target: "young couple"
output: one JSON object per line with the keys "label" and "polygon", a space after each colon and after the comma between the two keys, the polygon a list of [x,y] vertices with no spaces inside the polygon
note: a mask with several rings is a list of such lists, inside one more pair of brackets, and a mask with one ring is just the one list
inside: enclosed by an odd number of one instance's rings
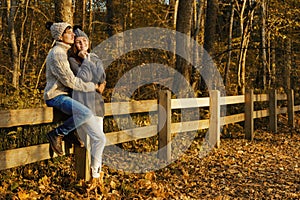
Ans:
{"label": "young couple", "polygon": [[[56,23],[46,22],[46,28],[50,30],[52,36],[55,40],[55,44],[48,54],[46,61],[46,86],[44,92],[44,96],[47,106],[55,108],[70,116],[64,123],[47,134],[48,139],[51,147],[54,152],[59,155],[63,155],[62,144],[63,137],[76,129],[81,138],[85,138],[86,134],[90,137],[91,151],[92,158],[91,167],[92,178],[89,185],[90,189],[96,188],[98,184],[102,184],[103,174],[101,170],[102,164],[102,155],[106,140],[103,130],[104,102],[101,95],[105,87],[105,72],[103,68],[101,60],[94,54],[89,52],[89,40],[86,34],[78,28],[73,30],[70,24],[63,22]],[[73,92],[70,98],[70,88]]]}

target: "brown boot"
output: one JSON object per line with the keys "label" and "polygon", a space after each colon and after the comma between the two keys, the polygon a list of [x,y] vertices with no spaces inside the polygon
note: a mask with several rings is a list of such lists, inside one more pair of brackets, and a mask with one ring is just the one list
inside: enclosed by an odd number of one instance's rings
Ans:
{"label": "brown boot", "polygon": [[62,144],[62,142],[63,136],[57,134],[55,130],[52,131],[48,133],[47,132],[47,137],[49,141],[50,145],[52,149],[56,154],[60,156],[63,155]]}
{"label": "brown boot", "polygon": [[84,143],[79,136],[77,132],[78,131],[73,131],[68,134],[69,135],[64,136],[63,140],[68,143],[76,145],[82,147],[84,147]]}

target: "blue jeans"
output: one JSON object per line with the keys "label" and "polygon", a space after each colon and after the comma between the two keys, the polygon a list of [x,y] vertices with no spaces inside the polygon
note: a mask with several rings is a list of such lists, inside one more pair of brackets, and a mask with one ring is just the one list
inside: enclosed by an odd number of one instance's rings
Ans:
{"label": "blue jeans", "polygon": [[56,128],[58,134],[62,135],[66,135],[77,128],[83,124],[93,116],[92,112],[89,108],[77,101],[68,96],[64,95],[60,95],[52,99],[46,101],[47,106],[56,108],[57,109],[70,116],[63,124]]}

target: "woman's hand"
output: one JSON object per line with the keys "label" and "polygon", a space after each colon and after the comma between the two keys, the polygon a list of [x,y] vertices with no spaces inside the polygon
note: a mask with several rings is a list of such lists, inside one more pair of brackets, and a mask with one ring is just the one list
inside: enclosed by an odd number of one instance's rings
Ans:
{"label": "woman's hand", "polygon": [[89,53],[85,50],[81,50],[83,51],[79,51],[78,56],[84,59],[87,58],[88,54]]}

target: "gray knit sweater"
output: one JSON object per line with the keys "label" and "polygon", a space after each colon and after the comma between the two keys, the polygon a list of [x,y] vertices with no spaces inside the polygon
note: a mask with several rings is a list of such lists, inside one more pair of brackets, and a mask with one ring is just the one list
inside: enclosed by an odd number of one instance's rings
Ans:
{"label": "gray knit sweater", "polygon": [[47,100],[51,99],[59,95],[68,95],[71,89],[86,92],[91,92],[95,91],[95,84],[91,82],[85,82],[79,78],[74,75],[70,68],[68,60],[67,52],[70,47],[70,45],[60,42],[56,41],[55,45],[50,51],[47,57],[46,62],[46,82],[47,80],[46,86],[44,90],[44,99]]}
{"label": "gray knit sweater", "polygon": [[[82,61],[82,63],[75,58],[70,56],[69,60],[71,69],[77,77],[81,79],[86,82],[100,83],[104,82],[106,77],[105,70],[104,70],[102,62],[96,54],[92,53],[90,53],[87,58]],[[88,107],[97,116],[103,117],[104,115],[104,101],[101,94],[95,91],[93,92],[83,92],[75,90],[73,90],[72,98],[82,103]]]}

